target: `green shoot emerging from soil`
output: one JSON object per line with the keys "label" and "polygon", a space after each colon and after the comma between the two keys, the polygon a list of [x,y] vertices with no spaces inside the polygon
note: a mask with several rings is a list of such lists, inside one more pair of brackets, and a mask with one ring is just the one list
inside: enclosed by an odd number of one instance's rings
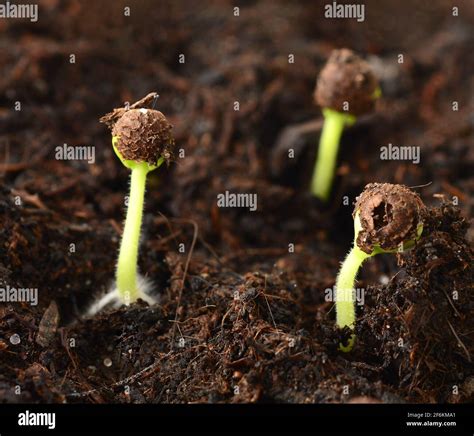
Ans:
{"label": "green shoot emerging from soil", "polygon": [[373,111],[375,101],[380,95],[380,87],[368,64],[348,49],[334,50],[327,63],[319,75],[314,96],[316,103],[323,108],[324,123],[321,135],[317,158],[314,169],[311,184],[311,193],[321,200],[326,202],[330,197],[335,171],[340,139],[345,126],[354,124],[357,116]]}
{"label": "green shoot emerging from soil", "polygon": [[160,157],[155,166],[151,165],[146,162],[137,162],[130,160],[126,160],[122,158],[116,147],[119,140],[119,136],[114,136],[112,141],[115,152],[127,168],[131,169],[131,175],[130,192],[125,224],[122,237],[116,273],[116,283],[118,291],[122,301],[126,304],[136,301],[139,295],[137,283],[137,263],[138,251],[141,229],[145,190],[147,174],[157,168],[163,163],[164,159]]}
{"label": "green shoot emerging from soil", "polygon": [[[354,331],[355,323],[355,299],[354,292],[357,273],[365,260],[377,254],[402,252],[412,247],[422,234],[423,228],[422,220],[425,207],[418,195],[402,185],[382,184],[374,183],[366,186],[362,194],[358,197],[354,211],[354,245],[342,265],[336,281],[336,323],[339,328],[348,328]],[[347,352],[352,349],[356,336],[352,334],[347,345],[340,344],[340,349]]]}
{"label": "green shoot emerging from soil", "polygon": [[[140,239],[146,182],[148,173],[158,168],[166,161],[170,160],[174,144],[174,140],[171,134],[172,127],[163,114],[157,110],[140,108],[142,109],[131,109],[118,113],[117,109],[108,116],[104,117],[101,121],[106,122],[112,130],[112,144],[115,152],[125,167],[131,170],[130,192],[126,217],[120,248],[116,272],[116,290],[121,303],[128,305],[140,298],[150,302],[150,298],[146,295],[138,277],[137,268],[138,252]],[[115,123],[114,117],[119,119]]]}
{"label": "green shoot emerging from soil", "polygon": [[324,122],[319,145],[317,158],[311,183],[311,191],[313,195],[326,202],[330,195],[335,171],[340,139],[345,125],[352,125],[355,121],[355,117],[349,114],[344,114],[328,108],[323,109]]}

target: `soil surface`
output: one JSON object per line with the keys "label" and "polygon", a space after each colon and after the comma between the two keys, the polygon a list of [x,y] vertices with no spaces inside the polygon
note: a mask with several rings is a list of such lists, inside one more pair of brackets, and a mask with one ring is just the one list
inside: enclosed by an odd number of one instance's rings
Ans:
{"label": "soil surface", "polygon": [[[473,233],[468,224],[474,204],[473,74],[474,6],[463,1],[459,16],[453,16],[451,1],[415,1],[402,8],[399,1],[370,2],[364,22],[324,19],[324,2],[273,1],[133,2],[130,17],[124,15],[125,1],[92,2],[41,0],[37,24],[24,20],[0,20],[0,56],[0,287],[38,288],[39,303],[0,303],[0,402],[174,403],[319,402],[469,402],[474,396]],[[89,317],[84,315],[93,300],[111,288],[123,221],[129,174],[112,151],[110,131],[97,120],[126,101],[134,102],[154,90],[161,94],[156,106],[174,126],[177,152],[173,163],[150,174],[138,268],[150,280],[159,303],[151,307],[142,302]],[[355,348],[350,354],[338,351],[338,343],[347,333],[336,330],[333,303],[325,300],[325,290],[334,286],[337,270],[353,242],[352,205],[366,184],[374,182],[402,183],[415,189],[430,209],[423,233],[415,248],[400,255],[378,255],[364,264],[357,286],[365,289],[365,304],[358,306]],[[347,47],[366,58],[381,81],[382,94],[375,113],[363,116],[343,134],[333,195],[325,206],[307,193],[321,127],[321,110],[312,103],[316,77],[333,49]],[[258,210],[217,207],[217,195],[226,191],[258,194]],[[420,146],[420,162],[380,160],[381,145]],[[57,145],[95,146],[95,162],[55,159]],[[288,159],[288,148],[294,148],[295,158]]]}

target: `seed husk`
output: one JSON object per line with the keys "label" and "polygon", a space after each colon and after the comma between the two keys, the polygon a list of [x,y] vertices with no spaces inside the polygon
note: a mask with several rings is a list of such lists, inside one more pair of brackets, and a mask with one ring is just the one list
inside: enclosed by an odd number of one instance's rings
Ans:
{"label": "seed husk", "polygon": [[362,228],[359,232],[356,241],[359,248],[370,255],[377,245],[384,250],[395,250],[402,244],[416,239],[419,227],[422,222],[426,208],[419,196],[404,185],[398,185],[386,183],[373,183],[367,185],[357,200],[354,211],[353,216],[359,213],[359,217]]}
{"label": "seed husk", "polygon": [[113,127],[112,134],[118,138],[116,146],[123,159],[130,160],[137,162],[145,162],[155,166],[161,157],[168,163],[173,157],[173,151],[175,143],[172,133],[172,126],[161,112],[153,109],[132,109],[125,112],[118,120]]}
{"label": "seed husk", "polygon": [[[347,112],[353,115],[358,116],[373,111],[375,106],[376,94],[379,84],[368,63],[362,59],[352,51],[348,49],[339,49],[332,52],[326,64],[321,71],[317,81],[314,97],[316,103],[321,107],[326,108],[330,108],[339,112]],[[349,103],[348,111],[345,108],[345,102]]]}

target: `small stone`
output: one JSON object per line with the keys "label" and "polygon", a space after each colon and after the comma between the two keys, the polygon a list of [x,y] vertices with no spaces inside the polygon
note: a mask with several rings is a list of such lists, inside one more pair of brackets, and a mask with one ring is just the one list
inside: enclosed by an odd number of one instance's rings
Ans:
{"label": "small stone", "polygon": [[20,336],[17,334],[15,333],[11,335],[9,339],[11,344],[14,345],[18,345],[21,341]]}
{"label": "small stone", "polygon": [[112,360],[109,358],[105,358],[103,361],[104,366],[109,367],[113,366],[112,365]]}

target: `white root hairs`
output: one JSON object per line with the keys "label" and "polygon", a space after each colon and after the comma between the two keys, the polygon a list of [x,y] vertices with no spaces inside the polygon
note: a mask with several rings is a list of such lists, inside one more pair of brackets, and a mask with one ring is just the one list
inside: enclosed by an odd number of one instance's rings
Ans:
{"label": "white root hairs", "polygon": [[[106,293],[98,299],[93,302],[86,312],[86,316],[93,316],[106,308],[119,308],[123,303],[119,296],[118,290],[114,284],[111,290]],[[150,292],[152,289],[152,282],[139,274],[137,276],[138,298],[146,302],[151,306],[157,303],[157,299],[151,296]]]}

